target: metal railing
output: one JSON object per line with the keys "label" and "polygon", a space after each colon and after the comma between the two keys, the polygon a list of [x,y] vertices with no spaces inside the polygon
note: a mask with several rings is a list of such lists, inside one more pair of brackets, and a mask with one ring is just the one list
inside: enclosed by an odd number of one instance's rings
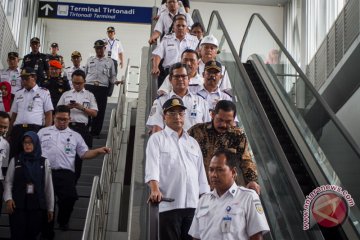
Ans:
{"label": "metal railing", "polygon": [[118,100],[116,109],[112,109],[108,134],[106,142],[106,146],[112,149],[111,153],[104,156],[101,174],[100,176],[94,176],[89,204],[86,216],[85,224],[82,237],[82,240],[100,240],[105,239],[107,220],[107,213],[109,205],[111,185],[115,177],[115,171],[119,161],[120,145],[118,140],[122,138],[123,124],[123,113],[125,105],[125,92],[124,87],[126,83],[128,74],[130,61],[128,60],[124,79],[124,83],[120,86]]}
{"label": "metal railing", "polygon": [[198,9],[194,9],[192,13],[192,18],[194,23],[198,22],[199,23],[204,27],[205,30],[205,26],[204,24],[199,10]]}
{"label": "metal railing", "polygon": [[7,53],[11,51],[15,51],[18,52],[18,48],[13,36],[12,32],[7,20],[5,12],[2,5],[0,3],[0,60],[3,67],[7,66]]}
{"label": "metal railing", "polygon": [[306,73],[310,81],[318,91],[322,86],[330,75],[343,58],[345,54],[349,49],[354,41],[359,36],[360,30],[360,8],[359,0],[349,0],[330,29],[327,35],[309,64],[307,66]]}

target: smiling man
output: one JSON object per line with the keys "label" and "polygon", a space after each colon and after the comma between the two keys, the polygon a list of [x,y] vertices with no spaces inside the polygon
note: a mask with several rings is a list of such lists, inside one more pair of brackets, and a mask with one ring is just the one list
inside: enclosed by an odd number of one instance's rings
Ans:
{"label": "smiling man", "polygon": [[254,189],[259,195],[260,191],[260,187],[257,183],[257,175],[256,166],[252,159],[248,149],[248,142],[245,134],[240,128],[235,126],[234,121],[236,114],[236,107],[233,102],[226,100],[220,100],[216,105],[214,110],[211,114],[212,120],[211,122],[201,123],[197,124],[188,130],[189,135],[195,138],[198,142],[201,148],[204,159],[205,168],[208,173],[210,161],[216,150],[223,148],[230,149],[235,153],[243,175],[238,178],[237,182],[242,185],[244,185],[248,188]]}
{"label": "smiling man", "polygon": [[225,149],[219,149],[211,159],[208,173],[211,184],[214,188],[212,192],[204,194],[200,199],[189,233],[195,239],[223,239],[246,240],[263,240],[262,235],[270,230],[269,228],[261,202],[258,195],[252,190],[242,187],[237,186],[234,180],[236,177],[238,169],[237,168],[238,162],[235,155],[230,151]]}

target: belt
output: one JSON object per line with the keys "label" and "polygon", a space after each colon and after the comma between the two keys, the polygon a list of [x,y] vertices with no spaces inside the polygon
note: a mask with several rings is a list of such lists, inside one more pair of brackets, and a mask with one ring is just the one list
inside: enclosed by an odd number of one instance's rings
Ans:
{"label": "belt", "polygon": [[79,126],[86,127],[87,125],[88,124],[76,122],[70,122],[70,126]]}
{"label": "belt", "polygon": [[108,86],[104,84],[99,81],[92,81],[94,82],[85,83],[88,85],[98,86],[103,87],[108,87]]}
{"label": "belt", "polygon": [[41,125],[31,124],[18,124],[14,126],[18,126],[22,128],[28,128],[37,127],[41,128],[42,126]]}

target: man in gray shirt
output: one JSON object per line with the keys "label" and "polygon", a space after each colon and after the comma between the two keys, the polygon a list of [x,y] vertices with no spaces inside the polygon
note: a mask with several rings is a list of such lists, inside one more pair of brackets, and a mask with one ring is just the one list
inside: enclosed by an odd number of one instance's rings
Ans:
{"label": "man in gray shirt", "polygon": [[99,110],[97,116],[93,118],[91,125],[91,135],[95,136],[99,136],[102,128],[107,102],[107,94],[110,83],[117,84],[121,82],[117,81],[116,80],[115,66],[111,58],[107,58],[105,55],[105,51],[106,47],[105,42],[101,40],[97,40],[94,45],[96,55],[89,58],[85,67],[86,78],[86,82],[85,89],[93,93],[97,102],[98,108]]}

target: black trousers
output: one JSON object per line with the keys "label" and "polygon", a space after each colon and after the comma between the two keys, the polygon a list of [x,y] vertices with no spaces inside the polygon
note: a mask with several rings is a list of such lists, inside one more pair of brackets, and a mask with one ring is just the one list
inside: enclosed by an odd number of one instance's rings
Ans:
{"label": "black trousers", "polygon": [[160,87],[169,73],[169,68],[164,68],[159,66],[160,72],[160,73],[157,80],[158,84],[157,88],[161,88]]}
{"label": "black trousers", "polygon": [[98,108],[98,112],[96,117],[92,119],[91,124],[91,135],[95,136],[100,135],[104,119],[107,103],[107,99],[108,87],[90,85],[86,84],[88,85],[85,85],[85,89],[93,93],[97,102]]}
{"label": "black trousers", "polygon": [[[74,123],[70,123],[69,127],[73,130],[79,133],[83,138],[85,142],[89,148],[92,148],[93,139],[89,131],[87,126],[84,124]],[[76,154],[75,161],[75,168],[76,184],[81,175],[82,163],[82,159],[77,155]]]}
{"label": "black trousers", "polygon": [[[0,196],[3,196],[4,188],[3,189],[3,184],[4,180],[0,180]],[[1,215],[1,211],[3,203],[3,198],[1,198],[0,201],[0,217]]]}
{"label": "black trousers", "polygon": [[36,240],[41,230],[42,217],[44,210],[28,210],[15,208],[15,210],[9,217],[10,228],[11,234],[11,240]]}
{"label": "black trousers", "polygon": [[22,138],[24,133],[28,131],[33,131],[37,133],[41,128],[42,126],[30,124],[23,125],[19,124],[14,126],[13,126],[10,137],[10,142],[9,140],[10,146],[10,153],[9,160],[13,157],[19,154],[22,150],[23,149],[22,144]]}
{"label": "black trousers", "polygon": [[[76,201],[78,198],[75,183],[75,173],[69,170],[52,170],[52,177],[54,190],[57,201],[58,212],[57,221],[59,225],[63,225],[68,224]],[[42,237],[46,239],[53,239],[55,234],[54,233],[54,219],[51,223],[47,222],[47,217],[43,216],[43,222]]]}
{"label": "black trousers", "polygon": [[188,208],[184,209],[177,209],[163,212],[159,213],[159,240],[167,240],[169,239],[174,240],[192,240],[192,237],[188,233],[191,226],[194,215],[195,209],[193,208]]}

